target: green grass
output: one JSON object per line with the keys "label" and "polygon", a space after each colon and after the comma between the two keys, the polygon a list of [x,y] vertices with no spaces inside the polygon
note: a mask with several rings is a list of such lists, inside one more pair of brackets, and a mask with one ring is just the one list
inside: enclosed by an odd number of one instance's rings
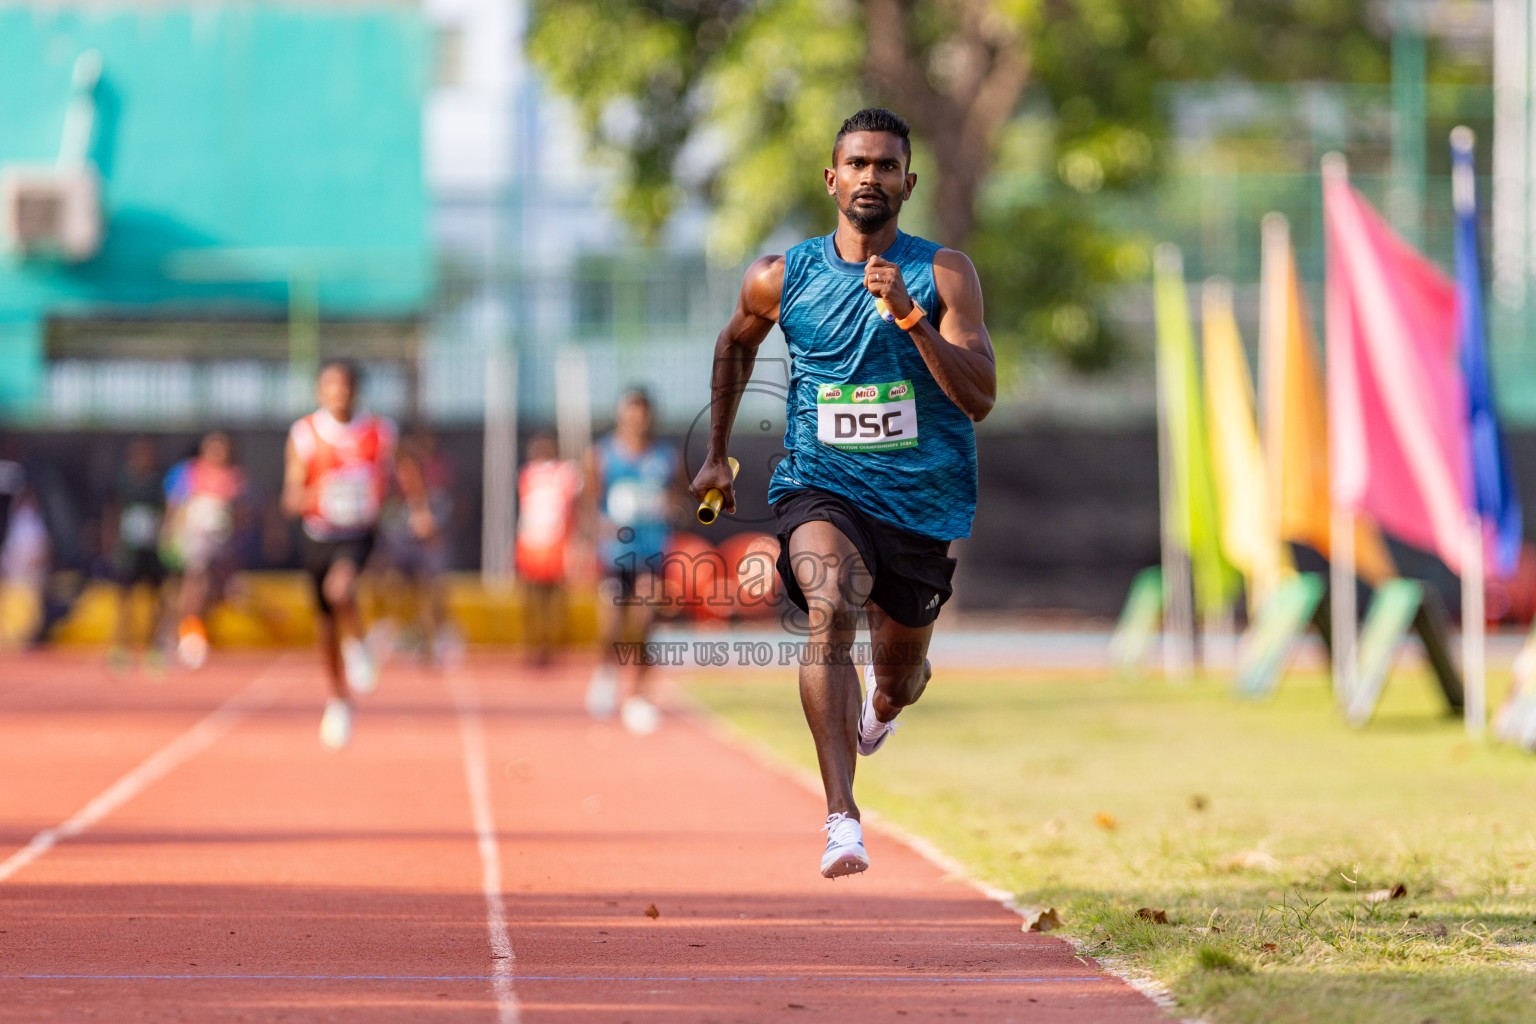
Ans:
{"label": "green grass", "polygon": [[[1116,967],[1155,977],[1169,986],[1185,1013],[1223,1024],[1492,1024],[1536,1021],[1536,759],[1508,748],[1467,741],[1459,722],[1445,717],[1426,678],[1404,671],[1392,678],[1376,722],[1360,732],[1343,725],[1319,675],[1291,676],[1274,702],[1245,703],[1229,697],[1215,679],[1180,688],[1155,680],[989,673],[935,678],[922,702],[904,714],[905,726],[875,758],[861,761],[857,791],[861,804],[930,839],[1024,903],[1055,906],[1069,934]],[[792,676],[699,673],[689,679],[690,692],[740,729],[798,765],[815,767]],[[1136,917],[1143,906],[1167,911],[1167,925]],[[1374,901],[1366,896],[1402,884],[1406,897]]]}

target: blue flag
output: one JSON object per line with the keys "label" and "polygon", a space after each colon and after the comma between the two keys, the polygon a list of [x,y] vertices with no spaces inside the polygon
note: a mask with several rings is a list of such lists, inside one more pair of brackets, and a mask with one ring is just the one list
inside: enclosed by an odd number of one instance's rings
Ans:
{"label": "blue flag", "polygon": [[1455,256],[1458,315],[1458,346],[1466,388],[1475,511],[1496,530],[1495,566],[1500,577],[1512,574],[1518,562],[1523,530],[1522,514],[1514,479],[1495,408],[1487,354],[1487,330],[1480,263],[1472,131],[1461,126],[1452,132],[1453,198],[1455,209]]}

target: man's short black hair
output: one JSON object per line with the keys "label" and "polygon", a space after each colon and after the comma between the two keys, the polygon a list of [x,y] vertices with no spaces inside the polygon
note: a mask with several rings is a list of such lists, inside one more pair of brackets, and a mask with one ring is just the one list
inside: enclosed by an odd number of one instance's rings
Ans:
{"label": "man's short black hair", "polygon": [[860,132],[885,132],[896,136],[901,140],[903,155],[909,167],[911,159],[910,126],[903,118],[886,108],[865,108],[855,113],[844,121],[835,139],[832,152],[835,165],[838,151],[845,135]]}
{"label": "man's short black hair", "polygon": [[636,404],[644,407],[648,412],[653,410],[652,400],[648,390],[644,386],[632,385],[622,391],[618,405],[625,405]]}
{"label": "man's short black hair", "polygon": [[343,358],[333,358],[325,361],[320,367],[319,374],[323,374],[332,369],[337,369],[346,375],[352,387],[356,389],[360,382],[360,369],[357,363],[352,360]]}

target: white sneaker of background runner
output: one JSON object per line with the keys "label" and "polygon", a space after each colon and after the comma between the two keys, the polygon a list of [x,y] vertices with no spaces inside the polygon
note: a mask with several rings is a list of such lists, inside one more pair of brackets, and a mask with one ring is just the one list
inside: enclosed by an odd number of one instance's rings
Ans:
{"label": "white sneaker of background runner", "polygon": [[209,651],[209,643],[206,636],[194,632],[190,632],[180,638],[177,645],[177,657],[185,667],[193,670],[200,669],[206,662]]}
{"label": "white sneaker of background runner", "polygon": [[327,701],[320,725],[319,732],[321,743],[331,750],[341,750],[349,744],[352,733],[351,708],[347,701],[337,698],[332,698]]}
{"label": "white sneaker of background runner", "polygon": [[828,832],[827,845],[821,861],[821,874],[828,879],[861,872],[868,868],[869,860],[863,843],[862,826],[858,820],[850,818],[843,811],[829,815],[822,830]]}
{"label": "white sneaker of background runner", "polygon": [[376,691],[378,676],[377,664],[363,641],[348,636],[341,641],[341,652],[348,688],[356,695],[367,695]]}
{"label": "white sneaker of background runner", "polygon": [[445,622],[439,626],[432,643],[434,660],[437,666],[449,671],[456,671],[463,665],[465,644],[462,636],[457,627],[451,622]]}
{"label": "white sneaker of background runner", "polygon": [[613,716],[618,707],[618,688],[617,669],[613,665],[603,664],[595,668],[586,692],[585,703],[586,709],[593,718],[608,718]]}
{"label": "white sneaker of background runner", "polygon": [[859,724],[857,748],[860,755],[868,756],[877,751],[899,725],[894,719],[888,722],[881,722],[876,715],[873,703],[876,688],[873,664],[865,669],[866,693]]}
{"label": "white sneaker of background runner", "polygon": [[621,722],[630,733],[637,735],[648,735],[655,732],[661,724],[661,712],[648,698],[638,695],[633,695],[624,701],[620,708]]}

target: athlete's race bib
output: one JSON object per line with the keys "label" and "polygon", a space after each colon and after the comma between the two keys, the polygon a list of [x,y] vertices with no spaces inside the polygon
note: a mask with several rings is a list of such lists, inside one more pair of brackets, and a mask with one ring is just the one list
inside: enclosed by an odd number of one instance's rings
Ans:
{"label": "athlete's race bib", "polygon": [[880,451],[914,447],[918,445],[918,421],[914,387],[910,380],[889,383],[861,385],[822,385],[817,392],[817,415],[818,439],[824,444],[849,451]]}
{"label": "athlete's race bib", "polygon": [[214,495],[204,494],[195,494],[188,499],[184,508],[183,519],[184,527],[189,534],[214,541],[223,541],[232,533],[233,520],[230,502]]}
{"label": "athlete's race bib", "polygon": [[666,520],[668,494],[664,488],[646,481],[627,479],[622,479],[613,482],[609,487],[606,503],[606,512],[610,521],[619,526],[633,526],[641,523]]}
{"label": "athlete's race bib", "polygon": [[339,468],[326,475],[321,486],[318,503],[320,515],[330,525],[344,529],[349,529],[372,525],[378,520],[379,506],[373,470],[365,466]]}
{"label": "athlete's race bib", "polygon": [[121,514],[119,532],[120,538],[125,547],[132,549],[147,549],[155,546],[159,533],[161,522],[161,515],[159,509],[147,503],[133,503],[124,508]]}

